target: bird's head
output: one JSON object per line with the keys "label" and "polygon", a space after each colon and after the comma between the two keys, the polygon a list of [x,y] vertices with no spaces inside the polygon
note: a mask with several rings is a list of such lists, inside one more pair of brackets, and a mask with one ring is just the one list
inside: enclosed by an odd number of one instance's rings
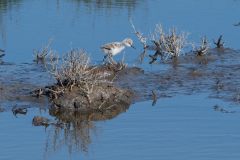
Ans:
{"label": "bird's head", "polygon": [[129,38],[127,38],[122,41],[122,42],[125,46],[134,48],[135,50],[135,47],[133,45],[133,40]]}

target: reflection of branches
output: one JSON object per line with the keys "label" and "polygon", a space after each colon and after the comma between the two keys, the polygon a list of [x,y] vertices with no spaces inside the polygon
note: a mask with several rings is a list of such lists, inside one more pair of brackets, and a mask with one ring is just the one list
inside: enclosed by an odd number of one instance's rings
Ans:
{"label": "reflection of branches", "polygon": [[91,136],[97,133],[94,121],[97,121],[111,119],[115,117],[121,113],[126,111],[128,109],[129,105],[125,103],[122,103],[123,106],[115,106],[115,104],[108,106],[109,110],[105,112],[101,112],[101,106],[100,104],[99,109],[94,112],[84,113],[71,110],[66,110],[56,109],[53,105],[49,111],[50,116],[54,116],[57,122],[49,121],[51,125],[49,125],[48,138],[46,141],[45,153],[48,154],[51,152],[55,152],[65,146],[68,148],[69,153],[70,155],[73,151],[86,153],[88,152],[88,148],[91,143]]}
{"label": "reflection of branches", "polygon": [[72,0],[70,1],[75,2],[80,5],[83,4],[89,8],[93,8],[94,6],[94,9],[109,8],[116,7],[120,8],[119,7],[123,8],[126,7],[131,8],[135,8],[135,7],[138,3],[138,1],[136,0],[130,0],[124,1],[114,0],[108,1],[110,0],[100,0],[96,1],[88,0]]}
{"label": "reflection of branches", "polygon": [[6,39],[5,23],[3,18],[6,11],[10,10],[11,12],[11,8],[12,10],[13,6],[17,6],[18,7],[20,3],[18,3],[22,0],[1,0],[0,3],[0,25],[1,39],[2,37],[3,41],[6,41],[5,37]]}
{"label": "reflection of branches", "polygon": [[56,152],[56,151],[61,149],[65,145],[68,149],[69,154],[70,154],[75,151],[83,152],[87,153],[88,151],[88,147],[91,142],[91,133],[95,133],[95,129],[96,129],[93,122],[86,120],[79,121],[75,120],[77,121],[67,122],[65,123],[63,129],[59,127],[53,126],[52,125],[50,129],[48,132],[48,137],[46,141],[45,148],[45,153],[48,154],[52,152]]}

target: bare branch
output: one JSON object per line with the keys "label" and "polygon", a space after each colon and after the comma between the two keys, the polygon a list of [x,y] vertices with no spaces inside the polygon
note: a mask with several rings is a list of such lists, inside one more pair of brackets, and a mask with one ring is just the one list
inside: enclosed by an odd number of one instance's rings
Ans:
{"label": "bare branch", "polygon": [[224,36],[220,35],[217,41],[214,41],[214,45],[215,44],[217,48],[223,48],[224,44],[224,42],[222,42],[222,37]]}
{"label": "bare branch", "polygon": [[143,34],[139,31],[137,31],[131,19],[130,22],[135,34],[139,40],[143,45],[144,49],[148,48],[147,42],[147,38],[143,36]]}
{"label": "bare branch", "polygon": [[199,48],[197,48],[195,52],[196,52],[197,56],[202,56],[206,54],[207,54],[207,53],[209,49],[209,45],[206,37],[202,37],[201,42],[201,44]]}

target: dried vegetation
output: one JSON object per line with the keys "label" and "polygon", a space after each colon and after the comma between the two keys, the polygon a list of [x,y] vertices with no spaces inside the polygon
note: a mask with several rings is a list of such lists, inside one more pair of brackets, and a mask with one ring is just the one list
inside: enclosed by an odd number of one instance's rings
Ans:
{"label": "dried vegetation", "polygon": [[52,41],[54,40],[50,39],[47,44],[40,49],[39,50],[35,50],[33,51],[34,53],[34,60],[36,63],[40,63],[44,64],[48,61],[58,60],[56,59],[58,59],[56,51],[54,51],[51,47]]}
{"label": "dried vegetation", "polygon": [[[157,24],[154,31],[150,36],[146,37],[145,38],[144,34],[139,31],[138,32],[132,22],[130,22],[135,34],[140,42],[143,46],[143,52],[140,54],[139,59],[141,63],[147,55],[149,56],[151,60],[150,59],[150,64],[154,63],[159,58],[164,62],[170,59],[172,59],[176,60],[178,57],[187,53],[194,53],[198,56],[202,56],[207,54],[210,48],[210,45],[206,37],[203,37],[199,46],[195,47],[196,45],[188,40],[188,36],[189,34],[185,32],[178,32],[176,28],[171,28],[167,31],[164,30],[161,24]],[[224,48],[224,42],[222,42],[222,35],[220,35],[220,36],[214,43],[216,46],[216,48]],[[146,50],[154,50],[155,52],[154,54],[150,54],[148,55]],[[151,43],[148,42],[150,41]]]}
{"label": "dried vegetation", "polygon": [[[56,108],[73,109],[89,112],[87,111],[98,109],[110,109],[116,106],[114,103],[117,101],[125,100],[130,104],[130,96],[129,99],[127,97],[131,95],[129,91],[118,88],[113,85],[113,81],[116,76],[118,72],[126,68],[126,65],[122,62],[115,64],[107,64],[100,66],[96,66],[90,65],[90,59],[85,51],[81,49],[73,49],[70,51],[61,58],[53,59],[49,58],[49,63],[45,65],[48,72],[53,76],[56,81],[54,85],[43,88],[38,89],[33,92],[34,96],[39,97],[42,95],[46,95],[52,101]],[[46,48],[41,54],[49,52]],[[122,99],[121,100],[121,96],[126,97]]]}

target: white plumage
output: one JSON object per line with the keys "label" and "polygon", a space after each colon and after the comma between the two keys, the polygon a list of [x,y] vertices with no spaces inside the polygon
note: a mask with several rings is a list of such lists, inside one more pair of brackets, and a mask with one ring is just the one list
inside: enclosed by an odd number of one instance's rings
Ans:
{"label": "white plumage", "polygon": [[105,44],[100,47],[104,53],[105,54],[104,59],[104,61],[107,57],[112,58],[112,56],[114,56],[121,52],[126,48],[124,47],[130,47],[134,48],[133,43],[133,41],[129,38],[124,39],[122,42],[113,42]]}

